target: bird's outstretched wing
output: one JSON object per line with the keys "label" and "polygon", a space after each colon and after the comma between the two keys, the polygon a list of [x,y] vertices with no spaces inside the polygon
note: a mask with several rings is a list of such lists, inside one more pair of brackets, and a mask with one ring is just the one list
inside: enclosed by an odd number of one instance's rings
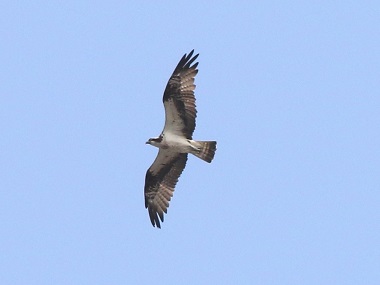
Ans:
{"label": "bird's outstretched wing", "polygon": [[175,188],[176,183],[186,165],[187,159],[187,154],[174,152],[166,149],[160,149],[158,154],[155,160],[151,166],[147,171],[145,181],[144,196],[145,194],[145,206],[148,210],[152,225],[160,228],[160,221],[164,222],[164,213],[167,213],[167,209]]}
{"label": "bird's outstretched wing", "polygon": [[194,92],[196,85],[193,83],[198,72],[197,65],[198,67],[198,62],[194,63],[199,54],[194,55],[193,57],[194,49],[187,55],[185,54],[181,59],[176,67],[167,84],[165,90],[163,97],[163,101],[165,109],[165,124],[163,132],[170,131],[168,132],[186,136],[186,138],[191,139],[196,125],[196,106]]}

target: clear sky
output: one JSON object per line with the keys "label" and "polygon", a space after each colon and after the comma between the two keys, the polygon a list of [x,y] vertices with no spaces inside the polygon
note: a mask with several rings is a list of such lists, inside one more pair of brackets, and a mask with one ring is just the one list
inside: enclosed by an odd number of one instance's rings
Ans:
{"label": "clear sky", "polygon": [[[1,1],[0,13],[0,284],[55,284],[315,284],[380,284],[380,5],[377,1],[34,1]],[[215,160],[210,165],[191,156],[178,184],[161,230],[152,227],[144,203],[143,189],[146,170],[156,157],[157,149],[144,143],[149,138],[160,134],[164,120],[162,93],[169,77],[182,55],[194,49],[199,54],[199,72],[196,79],[198,114],[194,139],[219,141]]]}

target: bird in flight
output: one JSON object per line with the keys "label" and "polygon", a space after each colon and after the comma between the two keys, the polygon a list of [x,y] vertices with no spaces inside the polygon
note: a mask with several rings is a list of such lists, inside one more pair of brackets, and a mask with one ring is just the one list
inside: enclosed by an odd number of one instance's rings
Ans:
{"label": "bird in flight", "polygon": [[191,139],[196,125],[196,108],[194,92],[195,88],[194,79],[198,71],[198,62],[194,63],[199,54],[194,55],[194,49],[188,54],[183,56],[174,70],[166,86],[163,97],[163,102],[165,110],[165,124],[163,130],[159,136],[154,138],[150,138],[146,143],[159,148],[158,154],[155,160],[146,173],[144,190],[145,202],[145,206],[148,210],[149,215],[152,225],[161,228],[160,221],[164,222],[164,212],[166,215],[177,181],[186,165],[188,152],[209,163],[213,160],[216,149],[216,141],[198,141]]}

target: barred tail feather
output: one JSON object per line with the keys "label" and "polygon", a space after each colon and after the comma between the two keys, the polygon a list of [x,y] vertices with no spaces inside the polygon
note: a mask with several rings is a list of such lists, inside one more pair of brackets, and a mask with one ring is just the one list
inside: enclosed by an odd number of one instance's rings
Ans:
{"label": "barred tail feather", "polygon": [[217,141],[195,141],[196,145],[199,150],[197,151],[192,152],[194,155],[203,160],[209,163],[213,160],[215,154]]}

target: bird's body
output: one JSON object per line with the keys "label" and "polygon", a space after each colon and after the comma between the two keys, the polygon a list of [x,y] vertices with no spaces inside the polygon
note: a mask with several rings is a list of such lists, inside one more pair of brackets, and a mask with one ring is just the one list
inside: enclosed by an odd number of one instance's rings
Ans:
{"label": "bird's body", "polygon": [[178,179],[186,165],[189,152],[207,162],[211,162],[214,156],[216,149],[216,141],[196,141],[191,138],[195,128],[196,110],[194,92],[195,87],[194,82],[194,78],[198,71],[196,68],[198,63],[191,65],[199,55],[192,56],[194,51],[191,51],[188,55],[184,55],[178,64],[169,80],[164,93],[163,100],[165,111],[165,125],[163,130],[159,137],[149,139],[147,143],[159,148],[159,152],[155,160],[146,173],[144,193],[145,195],[145,206],[148,210],[152,225],[160,228],[160,219],[163,223],[164,218],[163,214],[166,213]]}
{"label": "bird's body", "polygon": [[161,149],[171,149],[171,151],[181,153],[188,153],[199,152],[200,149],[197,141],[196,141],[182,137],[184,136],[179,136],[170,132],[166,132],[162,137],[155,138],[158,140],[151,140],[149,144],[150,144]]}

